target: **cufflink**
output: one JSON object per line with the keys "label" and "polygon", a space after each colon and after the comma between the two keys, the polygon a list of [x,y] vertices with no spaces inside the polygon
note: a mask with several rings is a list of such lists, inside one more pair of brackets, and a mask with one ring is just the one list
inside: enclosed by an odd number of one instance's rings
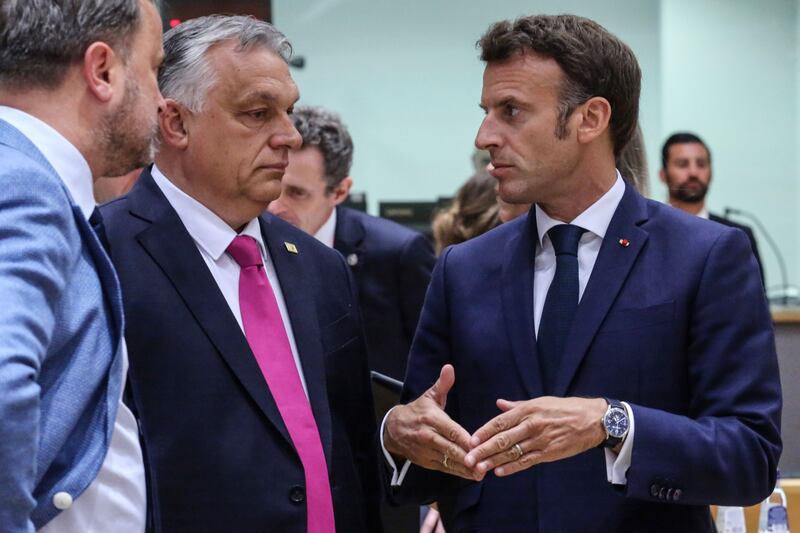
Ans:
{"label": "cufflink", "polygon": [[346,257],[346,261],[349,266],[353,267],[357,265],[359,260],[357,254],[353,253],[351,253]]}

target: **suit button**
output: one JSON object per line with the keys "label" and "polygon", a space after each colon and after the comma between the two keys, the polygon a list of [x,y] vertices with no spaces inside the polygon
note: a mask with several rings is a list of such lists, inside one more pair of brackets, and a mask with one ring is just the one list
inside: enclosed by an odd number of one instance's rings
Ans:
{"label": "suit button", "polygon": [[650,492],[652,497],[658,497],[660,488],[662,488],[657,484],[652,484],[650,488]]}
{"label": "suit button", "polygon": [[305,489],[301,486],[293,486],[290,491],[289,496],[291,502],[295,504],[299,504],[305,501]]}
{"label": "suit button", "polygon": [[673,494],[673,501],[677,501],[681,498],[682,494],[682,493],[681,489],[675,489],[674,493]]}
{"label": "suit button", "polygon": [[73,498],[69,493],[65,492],[57,492],[53,497],[53,505],[58,509],[62,511],[70,508],[73,502]]}

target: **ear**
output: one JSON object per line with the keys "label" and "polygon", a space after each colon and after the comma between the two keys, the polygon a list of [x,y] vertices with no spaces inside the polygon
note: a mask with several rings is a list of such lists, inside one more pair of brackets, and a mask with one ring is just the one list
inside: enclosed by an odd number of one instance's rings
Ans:
{"label": "ear", "polygon": [[349,194],[353,182],[352,178],[348,176],[342,180],[338,186],[334,189],[333,194],[334,205],[339,205],[346,199]]}
{"label": "ear", "polygon": [[190,112],[182,105],[172,99],[165,99],[163,108],[159,114],[159,121],[161,140],[166,145],[179,149],[187,149],[189,134],[186,125],[186,121]]}
{"label": "ear", "polygon": [[123,72],[124,66],[120,56],[105,42],[94,42],[87,49],[84,55],[82,73],[90,93],[103,103],[108,103],[117,95],[121,98],[124,93],[125,76]]}
{"label": "ear", "polygon": [[665,184],[667,183],[666,174],[664,169],[663,168],[659,170],[659,173],[660,181]]}
{"label": "ear", "polygon": [[584,144],[588,144],[608,132],[612,112],[610,103],[605,98],[596,96],[583,103],[579,108],[581,120],[577,127],[577,131],[578,141]]}

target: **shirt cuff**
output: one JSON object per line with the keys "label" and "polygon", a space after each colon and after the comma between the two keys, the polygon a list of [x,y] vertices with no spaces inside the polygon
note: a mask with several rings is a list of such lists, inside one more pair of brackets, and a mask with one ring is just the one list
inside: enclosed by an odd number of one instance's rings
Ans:
{"label": "shirt cuff", "polygon": [[625,402],[621,402],[625,409],[629,420],[629,430],[626,436],[619,454],[615,454],[611,449],[604,449],[605,455],[607,476],[608,482],[617,485],[626,485],[627,481],[626,475],[627,471],[631,464],[635,425],[632,408]]}
{"label": "shirt cuff", "polygon": [[380,428],[380,442],[384,457],[392,470],[391,486],[395,487],[401,485],[406,475],[411,464],[410,460],[406,460],[399,471],[399,473],[395,462],[391,454],[385,448],[383,439],[385,423],[390,413],[396,406],[387,412],[382,421]]}

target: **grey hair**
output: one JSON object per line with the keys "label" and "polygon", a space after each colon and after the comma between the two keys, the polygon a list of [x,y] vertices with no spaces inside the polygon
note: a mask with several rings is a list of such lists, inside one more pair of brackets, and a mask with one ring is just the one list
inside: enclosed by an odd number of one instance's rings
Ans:
{"label": "grey hair", "polygon": [[353,157],[353,144],[350,134],[338,114],[320,107],[304,106],[295,108],[291,117],[296,128],[302,136],[303,148],[314,147],[318,148],[322,154],[324,162],[324,177],[326,184],[326,192],[330,193],[349,175]]}
{"label": "grey hair", "polygon": [[164,36],[165,58],[158,75],[159,86],[163,96],[179,102],[194,112],[199,112],[202,108],[206,95],[217,80],[217,76],[207,57],[208,51],[216,44],[232,40],[238,41],[236,51],[241,52],[256,46],[263,46],[279,55],[287,64],[291,57],[292,47],[285,35],[268,23],[249,16],[236,16],[212,15],[188,20],[166,32]]}
{"label": "grey hair", "polygon": [[[51,89],[57,87],[63,80],[69,67],[80,61],[88,47],[94,42],[103,41],[115,48],[125,62],[129,58],[131,40],[141,20],[139,0],[2,0],[0,4],[0,86],[16,89],[39,87]],[[159,2],[151,0],[158,8]]]}

